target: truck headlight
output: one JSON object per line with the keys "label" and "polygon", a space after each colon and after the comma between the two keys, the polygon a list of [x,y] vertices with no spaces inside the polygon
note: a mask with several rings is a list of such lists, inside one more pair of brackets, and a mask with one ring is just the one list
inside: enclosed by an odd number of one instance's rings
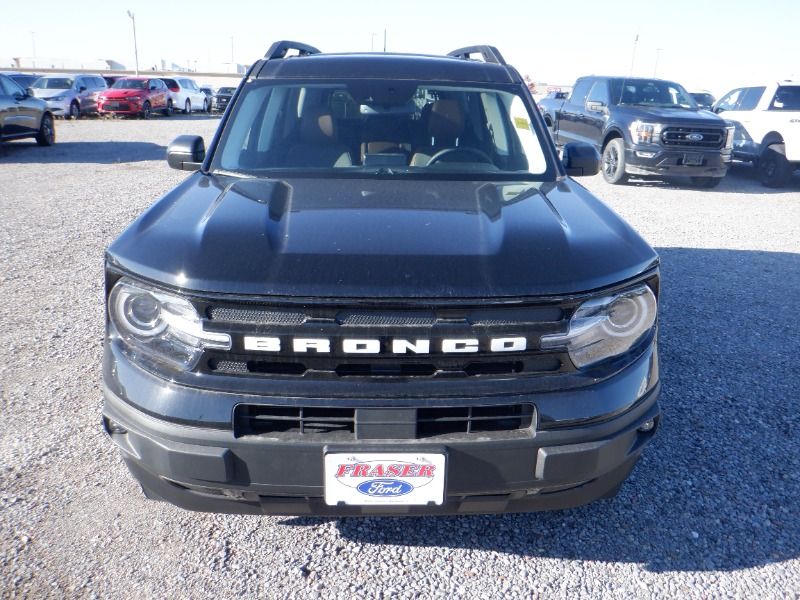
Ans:
{"label": "truck headlight", "polygon": [[724,148],[727,149],[732,149],[734,141],[735,131],[735,126],[726,126],[726,136]]}
{"label": "truck headlight", "polygon": [[658,142],[663,129],[663,125],[659,123],[649,123],[636,120],[630,125],[629,129],[634,143],[639,144],[649,144]]}
{"label": "truck headlight", "polygon": [[575,367],[584,368],[607,359],[623,354],[632,348],[650,332],[655,324],[657,313],[657,301],[651,289],[645,284],[610,296],[588,300],[579,306],[570,320],[567,333],[542,336],[540,346],[544,349],[566,348]]}
{"label": "truck headlight", "polygon": [[231,346],[231,339],[228,334],[204,331],[201,319],[193,305],[185,298],[123,278],[116,283],[109,297],[108,304],[109,317],[131,357],[160,362],[181,370],[191,370],[196,366],[204,349],[209,348],[228,350]]}

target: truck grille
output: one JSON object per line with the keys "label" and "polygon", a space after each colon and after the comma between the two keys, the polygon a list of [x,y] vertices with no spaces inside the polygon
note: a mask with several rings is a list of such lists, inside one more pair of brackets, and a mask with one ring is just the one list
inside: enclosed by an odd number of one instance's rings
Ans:
{"label": "truck grille", "polygon": [[[365,439],[420,439],[441,436],[455,436],[459,437],[500,432],[530,431],[534,423],[534,408],[531,403],[503,405],[441,407],[433,408],[405,409],[405,416],[396,414],[392,415],[400,425],[396,435],[384,434],[381,425],[374,426],[374,421],[364,416],[359,419],[360,411],[380,412],[380,409],[359,409],[353,408],[273,406],[244,404],[237,406],[234,413],[234,432],[237,437],[259,435],[281,438],[307,438],[324,437],[326,441]],[[374,434],[378,428],[378,435],[370,435],[370,426]]]}
{"label": "truck grille", "polygon": [[[722,147],[726,133],[724,129],[710,128],[686,127],[668,127],[663,130],[661,137],[662,143],[666,146],[671,147],[712,148],[714,149]],[[692,139],[701,136],[701,139]]]}
{"label": "truck grille", "polygon": [[[324,306],[206,304],[198,307],[206,317],[204,327],[208,330],[230,333],[233,345],[230,351],[207,350],[199,369],[208,374],[245,377],[285,377],[315,379],[487,377],[504,377],[534,374],[548,374],[575,370],[565,353],[541,350],[540,336],[565,331],[575,303],[534,304],[513,303],[505,306],[465,306],[387,307],[365,308],[357,306],[328,307]],[[326,345],[322,352],[315,347],[297,352],[294,345],[297,339],[322,340]],[[367,352],[346,351],[345,344],[364,340],[375,345]],[[266,338],[279,345],[279,349],[253,350],[252,340]],[[491,345],[521,339],[525,340],[524,349],[499,350]],[[468,340],[474,351],[453,351],[445,348],[455,340]],[[398,342],[404,351],[395,351]]]}

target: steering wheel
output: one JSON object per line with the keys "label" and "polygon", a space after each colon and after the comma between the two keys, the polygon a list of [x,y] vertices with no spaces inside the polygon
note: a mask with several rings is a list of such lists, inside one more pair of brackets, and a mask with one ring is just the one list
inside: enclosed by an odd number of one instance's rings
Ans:
{"label": "steering wheel", "polygon": [[[430,166],[441,161],[446,157],[451,157],[458,154],[466,155],[470,155],[479,159],[479,162],[483,162],[493,164],[492,159],[485,153],[477,149],[466,147],[458,147],[454,148],[446,148],[435,153],[427,162],[426,166]],[[473,162],[475,161],[456,161],[454,162]]]}

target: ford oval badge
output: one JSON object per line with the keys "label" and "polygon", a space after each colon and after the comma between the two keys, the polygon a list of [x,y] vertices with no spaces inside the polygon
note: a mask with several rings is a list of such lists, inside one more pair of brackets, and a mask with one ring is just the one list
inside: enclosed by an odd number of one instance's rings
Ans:
{"label": "ford oval badge", "polygon": [[686,139],[690,141],[702,141],[704,138],[703,134],[697,133],[691,133],[686,135]]}
{"label": "ford oval badge", "polygon": [[405,495],[413,491],[414,486],[404,481],[391,479],[376,479],[360,483],[356,489],[362,494],[372,497],[396,497]]}

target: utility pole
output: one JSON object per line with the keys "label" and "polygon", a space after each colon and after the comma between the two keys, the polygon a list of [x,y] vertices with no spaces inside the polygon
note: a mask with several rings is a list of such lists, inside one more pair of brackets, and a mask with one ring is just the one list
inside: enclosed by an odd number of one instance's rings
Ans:
{"label": "utility pole", "polygon": [[630,71],[629,75],[632,77],[634,68],[637,46],[639,38],[639,34],[636,34],[633,47],[631,64]]}
{"label": "utility pole", "polygon": [[374,31],[371,35],[371,52],[374,52],[374,42],[376,33],[375,35]]}
{"label": "utility pole", "polygon": [[233,66],[234,62],[234,37],[232,36],[230,37],[231,43],[231,63]]}
{"label": "utility pole", "polygon": [[662,48],[657,48],[656,50],[656,54],[654,70],[653,75],[654,79],[657,76],[660,54],[663,50]]}
{"label": "utility pole", "polygon": [[134,42],[135,58],[135,72],[138,77],[139,74],[138,51],[135,20],[135,15],[129,10],[127,10],[127,14],[132,21]]}
{"label": "utility pole", "polygon": [[384,37],[383,52],[386,53],[387,49],[387,31],[385,27],[384,32]]}
{"label": "utility pole", "polygon": [[35,32],[31,30],[32,48],[33,58],[33,62],[32,66],[35,67],[36,65],[36,51],[35,36]]}

